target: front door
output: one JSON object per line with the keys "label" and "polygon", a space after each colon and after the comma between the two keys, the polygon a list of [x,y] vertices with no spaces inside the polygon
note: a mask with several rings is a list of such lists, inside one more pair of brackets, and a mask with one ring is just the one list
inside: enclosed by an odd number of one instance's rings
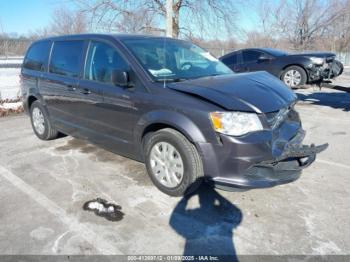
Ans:
{"label": "front door", "polygon": [[[122,70],[130,73],[130,77],[135,77],[130,67],[120,54],[115,46],[109,43],[93,40],[89,45],[84,76],[79,85],[80,92],[93,92],[93,90],[101,90],[103,96],[103,100],[94,106],[94,111],[85,110],[85,117],[88,122],[89,127],[93,133],[90,139],[111,149],[125,155],[133,155],[135,150],[133,130],[139,117],[139,111],[136,106],[136,102],[139,96],[139,83],[133,79],[134,87],[128,88],[117,86],[112,82],[112,72],[115,70]],[[91,94],[86,94],[87,97]]]}
{"label": "front door", "polygon": [[243,61],[242,66],[244,67],[244,71],[247,72],[261,71],[265,71],[268,69],[268,65],[270,62],[270,60],[258,60],[263,56],[268,56],[262,52],[254,50],[244,50],[242,54]]}

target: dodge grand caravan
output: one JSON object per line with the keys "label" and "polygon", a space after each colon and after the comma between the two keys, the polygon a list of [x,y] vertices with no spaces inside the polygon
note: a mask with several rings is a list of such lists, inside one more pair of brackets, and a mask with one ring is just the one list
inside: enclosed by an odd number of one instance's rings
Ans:
{"label": "dodge grand caravan", "polygon": [[190,42],[161,37],[133,35],[108,35],[89,34],[48,38],[33,43],[26,54],[21,72],[23,101],[26,111],[30,116],[33,129],[38,139],[47,140],[56,138],[60,133],[87,140],[119,154],[145,163],[150,178],[161,191],[173,196],[179,196],[194,191],[203,180],[225,189],[236,188],[256,188],[269,187],[296,180],[303,169],[313,162],[317,153],[325,149],[328,145],[312,146],[301,145],[304,135],[299,116],[294,108],[297,98],[280,80],[265,72],[236,74],[209,53]]}

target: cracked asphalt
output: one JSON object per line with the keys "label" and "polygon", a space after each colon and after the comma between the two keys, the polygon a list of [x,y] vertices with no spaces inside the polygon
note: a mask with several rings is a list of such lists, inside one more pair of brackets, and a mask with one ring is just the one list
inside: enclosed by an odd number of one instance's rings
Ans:
{"label": "cracked asphalt", "polygon": [[[297,106],[307,133],[306,142],[319,144],[327,141],[330,145],[310,168],[306,169],[300,179],[293,183],[272,188],[239,192],[225,192],[204,186],[191,198],[171,198],[157,190],[151,183],[142,164],[111,153],[81,140],[67,137],[47,142],[41,141],[34,136],[28,119],[24,114],[0,119],[0,254],[183,254],[207,252],[213,254],[350,254],[350,211],[349,207],[350,189],[350,94],[334,90],[324,89],[320,90],[307,89],[298,91],[301,100]],[[114,222],[84,210],[84,203],[99,197],[119,206],[124,215],[121,220]]]}

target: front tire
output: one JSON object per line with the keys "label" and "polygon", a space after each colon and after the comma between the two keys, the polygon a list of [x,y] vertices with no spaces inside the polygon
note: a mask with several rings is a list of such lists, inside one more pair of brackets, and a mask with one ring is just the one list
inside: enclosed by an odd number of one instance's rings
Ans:
{"label": "front tire", "polygon": [[203,173],[203,168],[202,161],[195,146],[183,135],[179,132],[170,128],[165,128],[154,133],[146,137],[145,146],[145,160],[148,173],[155,186],[161,191],[171,196],[181,196],[192,193],[198,188],[202,181]]}
{"label": "front tire", "polygon": [[57,138],[59,133],[58,132],[54,127],[50,119],[46,110],[41,104],[39,101],[34,101],[30,108],[30,115],[32,127],[34,132],[39,139],[44,140],[51,140]]}
{"label": "front tire", "polygon": [[305,71],[302,67],[296,66],[289,66],[282,72],[281,79],[285,84],[291,88],[295,88],[299,86],[305,85],[307,81],[307,75]]}

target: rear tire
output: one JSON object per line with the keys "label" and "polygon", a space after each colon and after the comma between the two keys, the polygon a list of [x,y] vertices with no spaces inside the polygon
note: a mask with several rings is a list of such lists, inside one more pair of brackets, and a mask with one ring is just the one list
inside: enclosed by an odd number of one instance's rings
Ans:
{"label": "rear tire", "polygon": [[44,140],[51,140],[57,138],[59,133],[54,127],[50,119],[46,109],[39,101],[34,101],[31,106],[30,109],[30,115],[32,127],[34,132],[39,139]]}
{"label": "rear tire", "polygon": [[307,75],[305,71],[302,67],[298,66],[289,66],[282,72],[281,79],[285,84],[291,88],[295,88],[299,86],[305,85],[307,81]]}
{"label": "rear tire", "polygon": [[182,196],[193,192],[201,185],[203,174],[203,168],[202,161],[195,146],[183,135],[179,132],[170,128],[165,128],[146,136],[144,141],[145,161],[147,170],[150,177],[155,186],[161,191],[171,196]]}

